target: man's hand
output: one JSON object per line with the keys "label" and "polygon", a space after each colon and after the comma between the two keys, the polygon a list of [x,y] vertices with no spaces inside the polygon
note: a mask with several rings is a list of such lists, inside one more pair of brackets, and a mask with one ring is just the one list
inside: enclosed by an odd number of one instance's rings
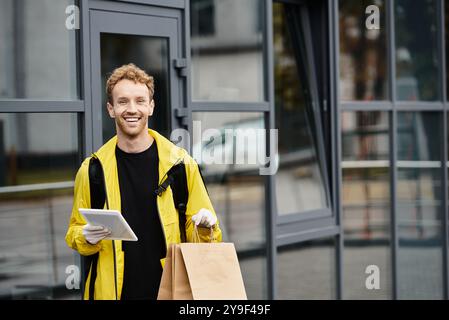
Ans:
{"label": "man's hand", "polygon": [[97,244],[100,241],[111,234],[111,232],[106,228],[102,226],[93,226],[89,224],[86,224],[83,228],[82,232],[87,242],[93,245]]}
{"label": "man's hand", "polygon": [[197,214],[193,215],[191,219],[192,219],[196,226],[205,227],[209,228],[216,224],[217,220],[217,219],[213,213],[208,210],[203,208]]}

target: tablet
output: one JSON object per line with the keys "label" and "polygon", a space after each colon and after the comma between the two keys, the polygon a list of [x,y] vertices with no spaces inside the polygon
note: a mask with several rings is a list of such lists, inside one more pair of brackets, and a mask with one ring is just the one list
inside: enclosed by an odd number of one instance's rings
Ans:
{"label": "tablet", "polygon": [[97,226],[103,226],[111,231],[111,235],[103,239],[110,240],[116,240],[135,241],[139,240],[124,218],[119,211],[113,210],[92,209],[84,208],[79,208],[79,211],[84,217],[89,224]]}

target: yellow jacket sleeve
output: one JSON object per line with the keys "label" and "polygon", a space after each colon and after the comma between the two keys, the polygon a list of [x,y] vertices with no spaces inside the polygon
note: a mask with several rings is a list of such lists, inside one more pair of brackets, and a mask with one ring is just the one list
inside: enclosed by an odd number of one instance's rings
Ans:
{"label": "yellow jacket sleeve", "polygon": [[77,173],[75,180],[73,205],[68,230],[65,239],[69,247],[77,251],[82,255],[87,256],[97,253],[101,248],[101,241],[95,245],[88,243],[82,233],[83,226],[87,223],[79,212],[79,208],[91,208],[88,170],[90,157],[85,159]]}
{"label": "yellow jacket sleeve", "polygon": [[[192,157],[188,156],[185,162],[188,189],[189,195],[186,214],[186,236],[188,242],[192,242],[192,236],[194,228],[194,224],[191,219],[193,215],[199,212],[203,208],[209,210],[216,216],[216,214],[211,202],[199,170],[198,165]],[[210,229],[199,227],[198,229],[198,233],[202,242],[210,242],[211,234]],[[213,230],[213,237],[216,242],[222,242],[222,233],[220,228],[218,218]]]}

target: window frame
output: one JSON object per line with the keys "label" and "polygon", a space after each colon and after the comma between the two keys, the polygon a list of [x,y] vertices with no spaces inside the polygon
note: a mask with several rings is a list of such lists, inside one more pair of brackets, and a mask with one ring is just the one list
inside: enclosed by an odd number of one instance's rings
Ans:
{"label": "window frame", "polygon": [[[396,56],[395,51],[396,47],[395,26],[395,0],[385,0],[385,19],[387,55],[387,72],[388,100],[368,101],[346,101],[340,100],[339,81],[339,58],[340,54],[339,45],[339,0],[332,2],[334,23],[335,27],[333,49],[331,53],[335,65],[333,81],[334,93],[336,104],[335,134],[336,162],[336,178],[335,185],[337,189],[336,208],[338,225],[342,225],[342,204],[340,192],[342,185],[342,162],[341,113],[347,111],[388,111],[389,123],[389,147],[390,185],[390,204],[391,278],[391,289],[392,299],[396,300],[399,296],[398,279],[397,275],[399,267],[397,256],[399,246],[398,231],[397,206],[398,136],[398,112],[405,111],[419,112],[424,111],[437,111],[442,115],[444,124],[442,128],[440,142],[441,154],[441,168],[442,183],[441,192],[442,220],[441,227],[443,264],[443,299],[449,299],[449,255],[448,251],[449,245],[448,182],[448,172],[446,164],[448,159],[448,141],[447,137],[448,127],[447,115],[449,110],[446,88],[446,44],[444,23],[445,15],[445,0],[436,0],[439,14],[437,18],[438,39],[437,52],[439,62],[438,73],[438,90],[439,98],[435,101],[406,101],[398,100],[396,89]],[[342,231],[338,245],[338,264],[339,298],[343,298],[343,265],[344,235]]]}
{"label": "window frame", "polygon": [[[76,95],[80,98],[74,99],[62,99],[4,98],[0,98],[0,113],[34,113],[32,114],[59,113],[61,114],[70,113],[76,114],[77,120],[78,160],[79,164],[91,150],[91,145],[87,142],[86,128],[92,128],[92,120],[86,98],[84,94],[86,88],[84,71],[87,66],[83,60],[83,48],[85,45],[85,35],[86,29],[81,26],[86,25],[86,14],[82,12],[87,9],[87,0],[74,0],[72,4],[80,8],[79,15],[80,29],[68,30],[68,32],[75,32],[74,40],[75,56],[75,64],[74,69],[76,73]],[[56,190],[62,190],[74,187],[75,176],[73,180],[54,182],[0,187],[0,192],[4,193],[15,192],[19,193],[38,189],[51,191]],[[80,256],[74,252],[75,261],[78,266],[80,265]],[[25,50],[22,46],[19,50]],[[54,287],[55,290],[61,287]],[[51,255],[55,254],[52,250]],[[22,3],[18,2],[19,6]],[[62,11],[61,14],[66,14]],[[81,299],[81,292],[79,296]]]}
{"label": "window frame", "polygon": [[[295,33],[298,37],[291,40],[297,63],[299,63],[303,66],[298,66],[298,73],[300,80],[304,82],[310,94],[312,110],[314,116],[313,119],[315,130],[312,134],[316,134],[317,162],[320,169],[323,180],[323,185],[326,199],[327,207],[313,210],[308,210],[283,214],[277,213],[277,223],[280,228],[280,234],[284,233],[282,226],[289,225],[292,223],[297,223],[306,222],[313,219],[325,219],[322,227],[328,227],[328,222],[326,218],[333,217],[332,204],[332,200],[329,183],[330,179],[328,168],[326,165],[326,158],[328,153],[325,149],[324,135],[322,113],[322,108],[319,106],[324,102],[319,98],[318,87],[319,87],[318,80],[317,69],[313,50],[315,49],[312,40],[312,33],[309,15],[309,10],[306,3],[295,3],[280,1],[274,1],[283,4],[297,6],[297,10],[289,10],[295,17],[294,22],[301,22],[295,24]],[[304,43],[298,41],[299,36],[304,37]],[[307,230],[307,228],[298,226],[299,230]],[[274,108],[273,113],[277,112]]]}

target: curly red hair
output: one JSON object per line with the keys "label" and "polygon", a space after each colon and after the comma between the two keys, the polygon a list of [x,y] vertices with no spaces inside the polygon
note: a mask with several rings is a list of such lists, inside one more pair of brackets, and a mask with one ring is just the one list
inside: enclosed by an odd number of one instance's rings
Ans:
{"label": "curly red hair", "polygon": [[149,90],[149,94],[150,102],[153,98],[154,92],[154,81],[153,77],[148,75],[145,71],[141,69],[132,63],[130,63],[115,69],[112,73],[108,79],[106,83],[106,89],[108,101],[111,104],[113,104],[112,91],[116,84],[121,80],[125,79],[145,84]]}

